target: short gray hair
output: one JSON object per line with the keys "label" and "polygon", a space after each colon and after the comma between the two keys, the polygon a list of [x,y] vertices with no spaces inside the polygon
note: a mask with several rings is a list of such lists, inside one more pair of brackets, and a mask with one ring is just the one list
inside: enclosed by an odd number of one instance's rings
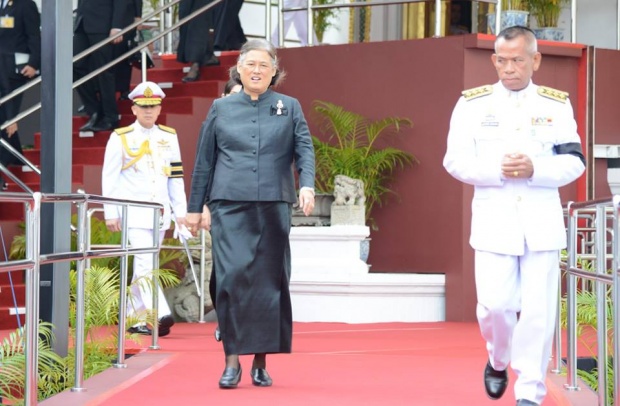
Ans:
{"label": "short gray hair", "polygon": [[502,39],[506,41],[509,41],[522,36],[526,39],[527,50],[530,54],[534,54],[538,52],[537,47],[537,40],[535,35],[533,31],[527,27],[521,26],[513,26],[504,29],[498,34],[494,46],[496,54],[497,51],[498,42]]}
{"label": "short gray hair", "polygon": [[243,63],[247,55],[251,51],[262,51],[267,52],[276,71],[276,73],[272,79],[270,86],[273,86],[281,83],[285,76],[285,72],[279,69],[276,47],[270,42],[263,39],[252,39],[243,44],[241,48],[237,63]]}

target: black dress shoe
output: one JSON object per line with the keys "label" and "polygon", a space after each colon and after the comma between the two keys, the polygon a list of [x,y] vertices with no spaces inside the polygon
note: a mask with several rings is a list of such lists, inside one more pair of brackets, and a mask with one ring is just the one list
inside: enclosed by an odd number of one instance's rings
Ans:
{"label": "black dress shoe", "polygon": [[518,399],[516,405],[519,406],[540,406],[536,403],[525,399]]}
{"label": "black dress shoe", "polygon": [[484,383],[486,392],[490,399],[500,399],[503,395],[506,389],[508,382],[508,375],[506,370],[500,371],[495,370],[491,365],[489,361],[485,367],[484,376]]}
{"label": "black dress shoe", "polygon": [[170,333],[171,328],[174,324],[175,323],[173,318],[171,315],[167,315],[160,318],[159,317],[158,326],[158,333],[159,337],[163,337],[169,335]]}
{"label": "black dress shoe", "polygon": [[131,334],[151,335],[152,333],[150,329],[145,325],[140,325],[138,326],[134,326],[127,329],[127,332]]}
{"label": "black dress shoe", "polygon": [[219,66],[220,64],[220,60],[214,55],[204,64],[207,66]]}
{"label": "black dress shoe", "polygon": [[219,342],[221,341],[221,335],[220,331],[219,326],[217,326],[214,332],[214,336],[216,341]]}
{"label": "black dress shoe", "polygon": [[192,82],[197,81],[200,77],[200,65],[197,63],[192,63],[192,64],[189,71],[186,76],[182,78],[182,82],[186,83],[187,82]]}
{"label": "black dress shoe", "polygon": [[251,371],[252,384],[255,386],[260,386],[267,387],[272,385],[272,380],[269,375],[265,368],[253,368]]}
{"label": "black dress shoe", "polygon": [[78,130],[81,132],[90,131],[94,131],[92,129],[96,124],[98,120],[98,113],[93,113],[90,117],[88,121]]}
{"label": "black dress shoe", "polygon": [[117,126],[118,125],[118,121],[105,118],[98,122],[94,125],[90,127],[90,131],[96,132],[105,131],[110,131],[114,130]]}
{"label": "black dress shoe", "polygon": [[219,381],[219,387],[223,389],[229,389],[236,388],[240,381],[241,375],[242,370],[240,364],[239,364],[238,368],[226,367]]}

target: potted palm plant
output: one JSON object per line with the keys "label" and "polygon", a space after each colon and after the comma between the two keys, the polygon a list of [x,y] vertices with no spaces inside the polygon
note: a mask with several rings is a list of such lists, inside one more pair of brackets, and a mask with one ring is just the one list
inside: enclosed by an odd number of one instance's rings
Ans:
{"label": "potted palm plant", "polygon": [[[334,23],[337,11],[335,8],[325,8],[321,9],[313,10],[313,27],[318,40],[319,44],[323,42],[324,34],[328,28],[333,27],[337,27]],[[334,4],[336,0],[314,0],[313,3],[315,5],[325,5]]]}
{"label": "potted palm plant", "polygon": [[[530,13],[528,10],[528,0],[507,0],[501,12],[500,31],[505,28],[518,25],[523,26],[528,26],[528,18]],[[487,24],[492,34],[496,34],[496,12],[487,14]]]}
{"label": "potted palm plant", "polygon": [[325,101],[315,101],[313,106],[314,116],[325,141],[313,136],[316,159],[316,171],[315,186],[318,192],[333,194],[335,176],[341,174],[364,182],[366,221],[376,228],[370,216],[374,205],[382,205],[390,193],[395,193],[389,188],[397,169],[411,166],[419,161],[408,152],[392,147],[381,148],[376,144],[388,136],[396,134],[405,126],[409,127],[413,125],[409,118],[389,117],[373,120],[356,113],[346,110],[342,107]]}
{"label": "potted palm plant", "polygon": [[537,28],[533,28],[537,38],[545,40],[560,41],[564,41],[564,29],[558,27],[559,19],[562,8],[571,2],[568,0],[527,0],[529,11],[535,17]]}

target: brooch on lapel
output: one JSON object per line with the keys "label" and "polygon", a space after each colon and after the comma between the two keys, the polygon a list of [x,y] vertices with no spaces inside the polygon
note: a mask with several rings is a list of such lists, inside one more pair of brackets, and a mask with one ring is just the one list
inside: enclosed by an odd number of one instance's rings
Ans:
{"label": "brooch on lapel", "polygon": [[286,116],[288,115],[288,111],[286,107],[284,107],[282,100],[278,100],[276,106],[271,106],[271,115],[276,115],[280,116],[282,115]]}

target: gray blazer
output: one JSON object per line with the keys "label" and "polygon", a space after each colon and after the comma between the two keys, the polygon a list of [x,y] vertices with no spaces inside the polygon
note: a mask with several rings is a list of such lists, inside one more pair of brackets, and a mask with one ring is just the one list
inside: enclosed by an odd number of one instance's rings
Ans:
{"label": "gray blazer", "polygon": [[300,103],[295,99],[268,89],[256,102],[243,92],[215,100],[202,126],[199,138],[188,207],[188,212],[200,213],[205,202],[216,200],[245,201],[282,201],[293,203],[297,201],[294,176],[292,168],[293,163],[299,176],[299,187],[314,187],[315,159],[312,141]]}

